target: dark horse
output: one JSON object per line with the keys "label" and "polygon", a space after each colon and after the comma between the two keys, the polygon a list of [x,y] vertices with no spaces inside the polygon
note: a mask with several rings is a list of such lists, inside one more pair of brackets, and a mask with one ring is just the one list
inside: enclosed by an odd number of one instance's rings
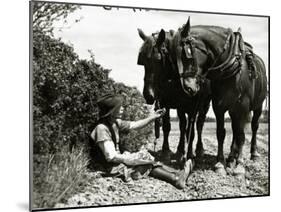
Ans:
{"label": "dark horse", "polygon": [[193,95],[200,90],[200,81],[205,78],[211,79],[212,105],[216,117],[217,127],[216,131],[218,143],[218,149],[216,171],[225,173],[223,147],[225,137],[224,118],[224,113],[228,110],[232,123],[233,139],[230,153],[228,159],[229,164],[234,168],[234,173],[239,174],[245,174],[242,151],[245,140],[244,126],[251,110],[253,114],[251,125],[252,130],[251,149],[251,158],[254,159],[259,156],[257,151],[256,136],[259,125],[259,120],[262,110],[262,106],[267,94],[267,82],[265,65],[260,57],[253,53],[251,46],[244,41],[240,32],[232,32],[232,30],[216,26],[196,26],[190,27],[190,22],[188,18],[186,25],[178,30],[173,37],[171,48],[174,63],[177,64],[178,71],[181,78],[181,84],[183,88],[188,95]]}
{"label": "dark horse", "polygon": [[[166,113],[163,118],[163,128],[164,140],[162,148],[162,153],[165,154],[170,152],[168,138],[170,130],[170,118],[169,111],[171,108],[176,109],[179,118],[180,136],[180,141],[177,150],[177,155],[182,163],[188,158],[194,158],[193,153],[192,144],[194,137],[194,124],[197,114],[198,114],[196,125],[197,128],[198,140],[196,148],[196,155],[199,156],[203,154],[202,133],[203,125],[209,108],[211,97],[207,92],[191,97],[185,94],[181,87],[178,73],[169,57],[170,58],[168,47],[168,43],[171,39],[173,35],[172,31],[166,33],[162,29],[160,33],[156,33],[150,36],[146,36],[139,28],[139,34],[144,42],[140,50],[138,57],[138,64],[144,66],[145,70],[143,94],[148,104],[152,104],[156,101],[159,101],[161,108],[166,108]],[[188,114],[188,128],[186,129],[187,122],[185,114]],[[188,143],[185,146],[185,135]]]}

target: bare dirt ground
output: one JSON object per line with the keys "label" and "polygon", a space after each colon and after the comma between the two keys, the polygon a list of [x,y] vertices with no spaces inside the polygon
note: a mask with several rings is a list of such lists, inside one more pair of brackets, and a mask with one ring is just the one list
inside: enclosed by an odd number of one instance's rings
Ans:
{"label": "bare dirt ground", "polygon": [[[261,156],[257,161],[250,161],[250,144],[251,134],[250,123],[246,128],[246,138],[244,150],[244,154],[246,171],[246,175],[245,179],[240,179],[230,175],[222,176],[214,172],[213,168],[216,162],[217,145],[215,129],[215,123],[205,123],[203,134],[203,140],[205,151],[204,156],[196,161],[195,167],[189,178],[185,189],[179,190],[170,184],[150,177],[126,183],[118,178],[102,177],[100,172],[88,172],[92,180],[88,182],[88,185],[83,193],[79,193],[62,203],[57,204],[55,208],[64,207],[93,206],[127,204],[138,203],[171,201],[203,199],[231,197],[252,196],[269,195],[269,179],[268,164],[269,166],[268,149],[269,144],[268,135],[268,124],[261,124],[257,135],[258,151]],[[179,138],[178,122],[172,122],[172,128],[170,134],[170,148],[175,153]],[[232,133],[230,129],[230,124],[226,122],[226,136],[224,148],[225,157],[228,156],[232,139]],[[156,145],[156,151],[160,151],[162,143],[161,142]],[[153,144],[148,147],[153,151]],[[195,138],[195,145],[197,139]]]}

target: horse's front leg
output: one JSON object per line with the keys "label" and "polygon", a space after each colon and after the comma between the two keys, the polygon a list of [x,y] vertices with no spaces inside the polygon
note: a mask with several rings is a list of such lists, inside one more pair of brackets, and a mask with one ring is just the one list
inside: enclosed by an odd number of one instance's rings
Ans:
{"label": "horse's front leg", "polygon": [[219,109],[213,104],[213,106],[216,118],[216,134],[218,142],[218,143],[217,162],[215,166],[215,171],[218,173],[225,175],[226,173],[224,165],[225,163],[224,155],[223,150],[224,141],[226,132],[224,126],[224,111]]}
{"label": "horse's front leg", "polygon": [[200,116],[203,114],[199,114],[198,117],[197,121],[196,122],[197,136],[196,153],[196,157],[199,158],[203,156],[204,152],[204,148],[202,140],[202,131],[205,119],[206,116]]}
{"label": "horse's front leg", "polygon": [[170,112],[169,108],[166,108],[166,112],[164,116],[163,117],[163,127],[162,125],[163,131],[163,136],[164,138],[162,148],[162,154],[163,160],[170,160],[171,152],[169,147],[169,143],[168,139],[171,127],[170,120]]}
{"label": "horse's front leg", "polygon": [[197,138],[198,138],[196,148],[196,157],[202,157],[204,153],[204,148],[202,140],[202,132],[204,124],[206,117],[206,115],[209,109],[210,105],[211,98],[206,98],[203,104],[200,108],[198,115],[197,122],[196,120]]}
{"label": "horse's front leg", "polygon": [[188,127],[186,133],[186,147],[188,148],[187,151],[187,159],[194,158],[193,149],[193,147],[194,133],[195,135],[194,130],[194,125],[196,116],[192,117],[190,114],[188,117]]}
{"label": "horse's front leg", "polygon": [[185,137],[186,128],[187,122],[185,114],[185,112],[179,109],[177,109],[177,113],[179,118],[179,122],[180,136],[179,144],[178,145],[176,155],[179,161],[182,161],[184,154]]}

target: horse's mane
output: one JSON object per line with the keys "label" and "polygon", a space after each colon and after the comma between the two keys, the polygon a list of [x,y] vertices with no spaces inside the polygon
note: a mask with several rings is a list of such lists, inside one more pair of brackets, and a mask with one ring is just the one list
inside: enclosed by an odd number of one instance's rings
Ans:
{"label": "horse's mane", "polygon": [[225,36],[229,31],[229,29],[227,28],[222,27],[218,26],[206,25],[196,25],[191,27],[191,35],[195,36],[199,36],[199,34],[204,35],[215,35],[221,37]]}
{"label": "horse's mane", "polygon": [[[226,34],[228,34],[227,33],[229,29],[220,26],[210,25],[195,25],[190,27],[190,32],[191,36],[196,37],[200,37],[201,34],[201,37],[203,33],[203,35],[210,34],[217,34],[215,35],[220,36]],[[181,32],[184,25],[183,26],[179,28],[175,35],[175,39],[177,42],[179,38],[180,40],[180,32]]]}
{"label": "horse's mane", "polygon": [[228,30],[224,27],[213,25],[195,25],[190,27],[192,28],[190,29],[197,28],[203,28],[209,30],[214,29],[222,31],[226,30]]}

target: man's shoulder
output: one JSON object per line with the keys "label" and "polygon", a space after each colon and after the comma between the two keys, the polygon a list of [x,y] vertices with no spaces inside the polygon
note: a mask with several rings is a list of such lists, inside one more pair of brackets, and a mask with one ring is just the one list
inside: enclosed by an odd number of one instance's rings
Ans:
{"label": "man's shoulder", "polygon": [[93,130],[91,134],[93,135],[94,134],[98,134],[102,132],[105,132],[109,131],[108,127],[104,124],[103,123],[99,123]]}
{"label": "man's shoulder", "polygon": [[101,123],[97,125],[96,128],[98,131],[102,131],[100,130],[105,131],[109,131],[109,127],[106,125],[102,123]]}
{"label": "man's shoulder", "polygon": [[108,129],[108,128],[105,124],[101,123],[100,123],[94,128],[97,129]]}
{"label": "man's shoulder", "polygon": [[108,140],[111,138],[111,134],[107,126],[103,124],[98,124],[92,132],[91,135],[92,139],[96,142],[98,142]]}

